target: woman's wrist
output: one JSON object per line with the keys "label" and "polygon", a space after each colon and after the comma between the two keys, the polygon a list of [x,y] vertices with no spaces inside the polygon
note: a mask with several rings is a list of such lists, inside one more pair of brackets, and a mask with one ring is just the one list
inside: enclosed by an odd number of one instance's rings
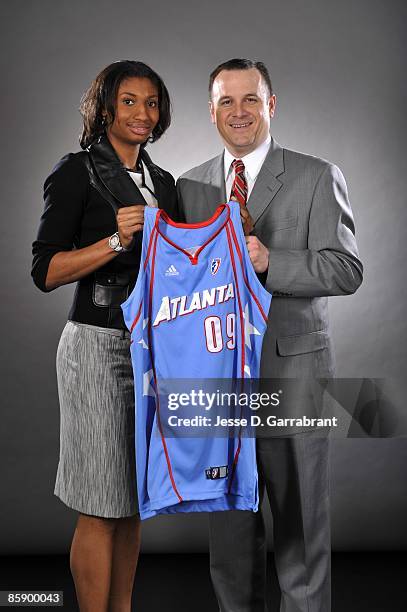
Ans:
{"label": "woman's wrist", "polygon": [[123,252],[127,252],[133,249],[134,243],[134,237],[126,244],[122,239],[119,232],[116,232],[110,236],[108,240],[109,247],[114,251],[118,253]]}

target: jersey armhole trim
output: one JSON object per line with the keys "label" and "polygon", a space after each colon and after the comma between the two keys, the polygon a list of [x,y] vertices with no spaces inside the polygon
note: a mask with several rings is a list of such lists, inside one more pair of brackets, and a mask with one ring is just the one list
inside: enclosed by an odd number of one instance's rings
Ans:
{"label": "jersey armhole trim", "polygon": [[[245,367],[245,329],[243,317],[243,313],[237,276],[236,267],[231,237],[230,233],[229,223],[225,226],[228,243],[232,266],[235,281],[237,297],[238,297],[239,314],[242,346],[241,351],[242,355],[241,360],[241,378],[244,379]],[[237,449],[234,458],[232,466],[231,474],[228,485],[228,492],[230,493],[241,449],[241,427],[239,433],[239,440]],[[232,229],[234,224],[230,223]]]}
{"label": "jersey armhole trim", "polygon": [[152,316],[152,307],[154,283],[155,271],[155,264],[156,250],[159,233],[156,230],[154,240],[151,265],[151,271],[149,288],[148,309],[148,326],[147,330],[148,336],[148,341],[151,363],[155,386],[156,412],[157,423],[166,460],[168,472],[172,487],[179,501],[182,502],[183,500],[176,485],[174,477],[170,458],[161,423],[158,387],[153,351],[152,326],[151,318]]}
{"label": "jersey armhole trim", "polygon": [[[233,240],[240,262],[242,270],[244,281],[253,299],[257,305],[258,309],[265,322],[267,323],[268,318],[263,309],[257,297],[253,291],[249,283],[243,263],[243,256],[238,242],[233,223],[230,223],[230,226]],[[262,290],[267,292],[261,284]]]}
{"label": "jersey armhole trim", "polygon": [[141,302],[135,318],[134,319],[132,324],[131,325],[130,329],[130,333],[132,333],[134,329],[137,324],[140,317],[142,306],[143,302]]}

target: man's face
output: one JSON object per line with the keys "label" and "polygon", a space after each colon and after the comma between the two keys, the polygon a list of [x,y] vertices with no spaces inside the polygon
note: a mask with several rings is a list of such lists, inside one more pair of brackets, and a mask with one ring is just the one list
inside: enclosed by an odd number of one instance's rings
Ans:
{"label": "man's face", "polygon": [[260,73],[256,68],[242,70],[222,70],[214,80],[210,105],[211,120],[216,126],[225,145],[234,156],[240,158],[256,149],[268,136],[270,125],[270,119],[274,114],[276,99],[274,95],[270,96],[266,85]]}

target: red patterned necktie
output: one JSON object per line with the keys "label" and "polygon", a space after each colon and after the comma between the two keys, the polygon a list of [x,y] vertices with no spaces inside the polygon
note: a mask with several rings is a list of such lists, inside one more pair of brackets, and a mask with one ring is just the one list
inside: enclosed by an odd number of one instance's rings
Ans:
{"label": "red patterned necktie", "polygon": [[247,195],[248,191],[246,178],[244,173],[245,169],[244,163],[240,160],[235,159],[231,164],[235,172],[235,176],[231,191],[230,198],[231,200],[235,200],[239,202],[240,206],[246,206],[247,200]]}

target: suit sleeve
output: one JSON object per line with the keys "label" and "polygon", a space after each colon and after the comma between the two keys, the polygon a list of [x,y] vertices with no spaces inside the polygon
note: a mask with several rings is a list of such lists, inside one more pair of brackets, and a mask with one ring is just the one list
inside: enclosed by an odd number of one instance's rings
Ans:
{"label": "suit sleeve", "polygon": [[185,223],[186,222],[186,218],[184,208],[184,204],[182,194],[182,190],[181,186],[183,181],[179,178],[176,183],[177,203],[178,221],[181,222]]}
{"label": "suit sleeve", "polygon": [[314,191],[310,211],[308,235],[308,249],[301,250],[270,249],[266,288],[278,296],[291,297],[312,297],[353,294],[361,284],[363,275],[363,267],[360,260],[356,243],[354,223],[345,180],[340,170],[332,164],[327,164],[318,179]]}
{"label": "suit sleeve", "polygon": [[87,199],[89,182],[86,168],[82,163],[76,160],[72,154],[65,157],[59,162],[45,182],[44,187],[44,210],[41,217],[37,237],[32,246],[33,259],[31,274],[34,281],[38,288],[45,292],[51,291],[45,285],[49,265],[52,258],[57,252],[72,250],[78,241],[84,207]]}

